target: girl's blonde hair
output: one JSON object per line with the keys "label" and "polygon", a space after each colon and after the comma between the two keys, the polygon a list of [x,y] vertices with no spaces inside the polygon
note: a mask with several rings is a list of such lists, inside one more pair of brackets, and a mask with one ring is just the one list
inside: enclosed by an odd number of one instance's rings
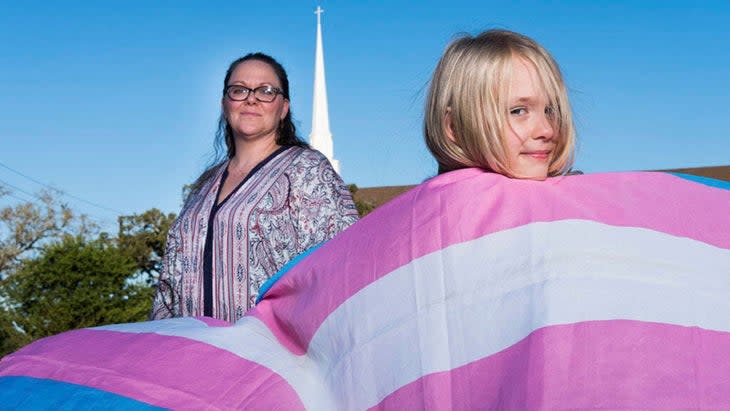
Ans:
{"label": "girl's blonde hair", "polygon": [[[467,167],[479,167],[512,177],[513,173],[507,168],[507,153],[503,135],[507,126],[509,87],[513,61],[519,57],[533,65],[541,81],[549,105],[553,110],[552,118],[556,143],[555,154],[549,166],[548,175],[553,176],[566,173],[572,168],[575,146],[575,130],[565,85],[558,65],[546,50],[529,37],[506,30],[488,30],[476,36],[464,36],[452,42],[446,49],[435,70],[431,81],[425,109],[424,130],[427,146],[439,164],[439,173]],[[447,135],[448,129],[453,139]]]}

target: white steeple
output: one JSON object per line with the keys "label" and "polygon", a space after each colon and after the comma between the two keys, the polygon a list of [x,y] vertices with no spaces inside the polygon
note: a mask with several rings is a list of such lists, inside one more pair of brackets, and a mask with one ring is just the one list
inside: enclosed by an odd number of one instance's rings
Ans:
{"label": "white steeple", "polygon": [[334,159],[333,142],[329,126],[329,121],[325,77],[321,27],[321,14],[324,10],[318,6],[315,12],[317,16],[317,33],[316,44],[315,69],[312,120],[312,128],[309,138],[311,146],[325,155],[332,165],[336,172],[340,173],[339,166],[339,161]]}

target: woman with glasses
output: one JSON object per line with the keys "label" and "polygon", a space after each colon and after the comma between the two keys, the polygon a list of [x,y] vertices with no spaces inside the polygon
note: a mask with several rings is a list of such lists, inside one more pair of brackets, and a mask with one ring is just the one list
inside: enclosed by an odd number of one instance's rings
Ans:
{"label": "woman with glasses", "polygon": [[[217,160],[193,184],[179,217],[169,231],[164,262],[150,319],[159,319],[179,316],[207,316],[231,322],[238,320],[255,303],[260,286],[296,255],[330,238],[356,221],[358,217],[350,192],[327,160],[320,152],[311,149],[297,136],[290,109],[288,78],[284,69],[274,58],[261,53],[252,53],[236,60],[228,68],[224,81],[222,109],[216,141]],[[220,153],[223,143],[227,146],[225,156]]]}

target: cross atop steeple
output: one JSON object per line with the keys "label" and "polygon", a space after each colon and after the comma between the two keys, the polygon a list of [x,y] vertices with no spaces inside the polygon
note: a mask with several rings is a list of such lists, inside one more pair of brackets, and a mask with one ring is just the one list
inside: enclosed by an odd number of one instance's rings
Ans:
{"label": "cross atop steeple", "polygon": [[315,9],[315,14],[317,14],[317,24],[320,25],[320,15],[325,11],[319,6],[318,5],[316,11]]}

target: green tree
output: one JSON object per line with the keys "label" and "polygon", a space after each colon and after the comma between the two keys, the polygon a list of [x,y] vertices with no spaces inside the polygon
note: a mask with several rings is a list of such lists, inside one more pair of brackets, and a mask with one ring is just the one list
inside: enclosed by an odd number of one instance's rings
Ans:
{"label": "green tree", "polygon": [[142,321],[146,319],[150,306],[153,288],[133,280],[137,267],[134,260],[115,245],[113,241],[103,237],[90,241],[80,236],[65,236],[62,240],[44,245],[38,256],[24,260],[16,273],[3,281],[2,288],[10,319],[32,340],[73,329],[113,323]]}
{"label": "green tree", "polygon": [[122,216],[118,218],[119,225],[118,242],[119,248],[134,260],[138,270],[146,284],[151,285],[155,284],[161,270],[168,230],[177,216],[173,213],[166,214],[154,208],[141,213],[128,216]]}
{"label": "green tree", "polygon": [[8,312],[4,310],[0,310],[0,358],[16,350],[26,344],[30,342],[30,338],[25,334],[16,328],[9,316]]}
{"label": "green tree", "polygon": [[[95,231],[96,227],[87,220],[85,216],[75,216],[68,206],[58,201],[57,194],[49,191],[42,191],[36,195],[36,201],[20,203],[0,209],[0,279],[11,276],[23,258],[36,252],[47,241],[59,238],[64,235],[71,234],[85,235]],[[0,185],[0,197],[12,193]]]}
{"label": "green tree", "polygon": [[[14,320],[15,315],[6,293],[7,278],[12,277],[26,259],[39,254],[44,244],[58,240],[65,235],[89,235],[98,228],[86,219],[84,215],[76,216],[68,206],[58,200],[59,193],[47,189],[36,194],[34,200],[3,207],[0,211],[0,357],[32,341],[32,337],[23,331]],[[8,195],[12,195],[12,191],[0,185],[0,198]]]}

